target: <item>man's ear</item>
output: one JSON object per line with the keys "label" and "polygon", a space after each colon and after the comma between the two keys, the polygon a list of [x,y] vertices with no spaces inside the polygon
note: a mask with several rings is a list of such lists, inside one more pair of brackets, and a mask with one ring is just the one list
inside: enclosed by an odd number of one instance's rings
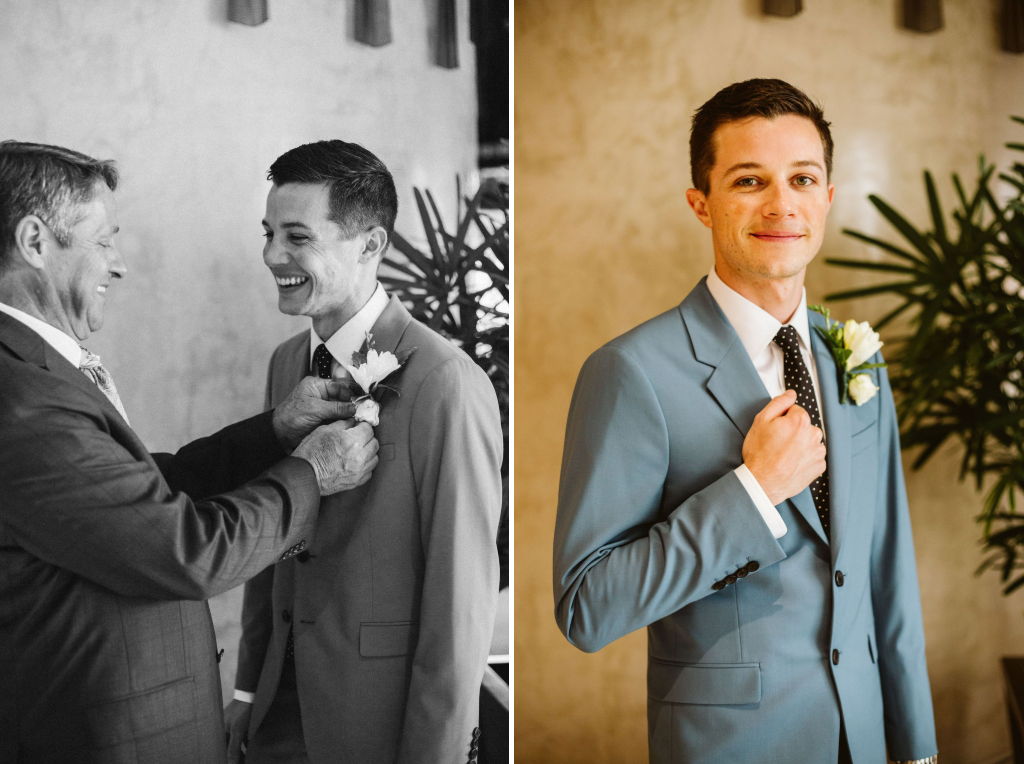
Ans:
{"label": "man's ear", "polygon": [[370,263],[374,258],[382,257],[386,249],[388,242],[388,236],[385,230],[380,226],[376,226],[369,231],[359,258],[361,263]]}
{"label": "man's ear", "polygon": [[18,222],[15,229],[15,244],[13,256],[20,259],[31,267],[40,270],[45,267],[47,251],[46,250],[56,244],[51,232],[44,222],[37,215],[28,215]]}
{"label": "man's ear", "polygon": [[707,209],[707,197],[702,191],[692,188],[686,191],[687,202],[697,217],[706,227],[711,228],[712,226],[710,215]]}

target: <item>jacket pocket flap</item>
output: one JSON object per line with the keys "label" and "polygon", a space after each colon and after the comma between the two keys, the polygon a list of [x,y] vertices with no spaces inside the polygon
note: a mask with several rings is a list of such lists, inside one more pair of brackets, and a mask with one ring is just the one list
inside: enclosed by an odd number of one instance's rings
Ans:
{"label": "jacket pocket flap", "polygon": [[648,693],[652,698],[666,702],[707,705],[739,705],[759,703],[761,695],[760,671],[758,663],[736,664],[689,664],[665,662],[652,659],[648,665]]}
{"label": "jacket pocket flap", "polygon": [[147,737],[179,726],[194,721],[196,708],[193,679],[188,677],[146,691],[92,706],[86,709],[86,714],[92,734],[92,743],[95,748],[104,748]]}
{"label": "jacket pocket flap", "polygon": [[360,624],[360,655],[366,657],[384,657],[405,655],[410,654],[414,651],[418,634],[418,622],[402,622],[364,623]]}

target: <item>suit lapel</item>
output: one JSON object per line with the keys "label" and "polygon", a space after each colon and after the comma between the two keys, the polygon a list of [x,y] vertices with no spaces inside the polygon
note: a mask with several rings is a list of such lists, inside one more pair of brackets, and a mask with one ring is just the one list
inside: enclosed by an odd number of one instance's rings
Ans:
{"label": "suit lapel", "polygon": [[707,289],[706,278],[702,280],[679,307],[697,360],[715,369],[706,384],[710,394],[744,437],[749,430],[756,415],[771,399],[738,336]]}
{"label": "suit lapel", "polygon": [[[411,320],[411,315],[397,297],[391,296],[387,306],[375,322],[371,331],[375,348],[379,352],[395,352],[400,341]],[[364,342],[363,353],[367,350]]]}
{"label": "suit lapel", "polygon": [[[743,344],[707,288],[705,277],[683,302],[680,308],[697,360],[715,368],[707,382],[707,390],[736,427],[746,437],[754,418],[770,401],[770,397]],[[802,516],[821,540],[828,543],[809,490],[808,488],[787,501]]]}
{"label": "suit lapel", "polygon": [[851,484],[851,444],[850,405],[841,405],[839,391],[839,372],[829,348],[814,327],[825,328],[825,320],[819,314],[809,311],[812,345],[819,384],[820,402],[825,426],[830,500],[829,512],[832,529],[832,561],[835,565],[846,530]]}
{"label": "suit lapel", "polygon": [[0,313],[0,342],[23,360],[46,369],[62,379],[84,391],[102,405],[106,406],[120,417],[114,406],[92,381],[39,335],[19,321],[4,313]]}

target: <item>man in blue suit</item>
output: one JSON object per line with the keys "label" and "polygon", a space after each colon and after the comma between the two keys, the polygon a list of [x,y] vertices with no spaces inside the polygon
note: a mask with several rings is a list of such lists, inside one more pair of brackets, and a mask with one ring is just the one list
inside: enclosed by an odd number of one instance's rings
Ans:
{"label": "man in blue suit", "polygon": [[820,248],[834,189],[830,181],[832,141],[823,113],[805,94],[780,80],[750,80],[721,90],[694,114],[690,151],[693,182],[687,201],[712,235],[716,265],[678,307],[652,319],[595,351],[580,373],[568,417],[554,546],[556,621],[571,643],[589,653],[642,626],[648,627],[648,713],[650,761],[778,764],[869,763],[938,761],[913,546],[901,466],[898,428],[887,372],[876,368],[849,402],[840,404],[843,378],[817,328],[826,322],[806,308],[805,270]]}

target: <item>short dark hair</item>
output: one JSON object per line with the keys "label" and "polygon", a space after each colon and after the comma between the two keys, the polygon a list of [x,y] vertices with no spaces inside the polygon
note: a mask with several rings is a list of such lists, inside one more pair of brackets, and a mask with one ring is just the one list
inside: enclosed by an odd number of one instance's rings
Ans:
{"label": "short dark hair", "polygon": [[14,245],[17,225],[27,215],[37,215],[49,228],[62,247],[70,246],[72,229],[80,220],[80,206],[94,199],[96,183],[102,182],[112,191],[117,190],[118,172],[113,160],[98,160],[81,153],[58,146],[8,140],[0,142],[0,259]]}
{"label": "short dark hair", "polygon": [[830,123],[825,120],[822,108],[799,89],[779,79],[753,79],[730,85],[717,93],[694,113],[690,138],[691,177],[694,187],[706,194],[710,191],[710,174],[715,162],[714,133],[721,125],[751,117],[761,117],[770,119],[789,114],[805,117],[811,121],[819,132],[823,145],[827,177],[831,178],[833,151],[833,142],[829,128]]}
{"label": "short dark hair", "polygon": [[266,177],[278,185],[293,183],[326,183],[329,187],[329,218],[340,227],[347,238],[377,226],[384,228],[390,240],[397,214],[398,202],[394,181],[388,169],[380,159],[360,145],[339,140],[326,140],[302,145],[283,154],[272,164]]}

